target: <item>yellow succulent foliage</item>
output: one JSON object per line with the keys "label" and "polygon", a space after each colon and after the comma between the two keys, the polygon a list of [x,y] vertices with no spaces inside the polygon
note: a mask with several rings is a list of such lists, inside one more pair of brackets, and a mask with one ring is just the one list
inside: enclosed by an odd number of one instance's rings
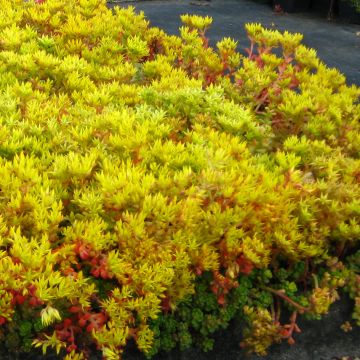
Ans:
{"label": "yellow succulent foliage", "polygon": [[[119,359],[130,337],[136,340],[140,351],[150,352],[155,336],[150,323],[165,311],[175,311],[179,303],[195,293],[195,278],[204,273],[229,274],[234,285],[241,269],[238,259],[246,261],[249,269],[268,269],[279,259],[325,263],[336,249],[358,246],[360,230],[360,180],[359,88],[346,85],[344,77],[336,70],[327,68],[316,56],[315,52],[300,44],[302,35],[264,29],[259,23],[246,25],[251,44],[247,57],[237,52],[237,42],[228,38],[218,42],[216,50],[210,47],[204,34],[213,19],[189,15],[182,16],[183,26],[178,37],[150,27],[143,13],[137,14],[132,7],[109,10],[103,0],[58,0],[44,1],[0,0],[0,273],[0,326],[8,326],[16,316],[19,308],[26,308],[28,319],[41,320],[43,328],[36,330],[35,347],[69,350],[65,359],[83,359],[74,342],[95,343],[107,359]],[[268,310],[250,307],[245,310],[256,331],[265,332],[265,346],[249,335],[247,343],[259,353],[279,337]],[[325,286],[314,291],[313,306],[317,314],[323,314],[335,290]],[[281,57],[271,51],[276,48],[281,48]]]}

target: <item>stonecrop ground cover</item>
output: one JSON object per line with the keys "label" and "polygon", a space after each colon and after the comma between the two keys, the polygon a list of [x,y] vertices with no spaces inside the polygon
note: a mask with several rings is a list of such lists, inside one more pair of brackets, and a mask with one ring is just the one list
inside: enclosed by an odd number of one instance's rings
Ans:
{"label": "stonecrop ground cover", "polygon": [[318,319],[346,291],[354,301],[354,316],[346,328],[360,324],[360,175],[359,88],[346,85],[345,79],[337,70],[328,68],[316,57],[316,52],[301,45],[302,35],[266,30],[258,24],[245,25],[250,39],[246,57],[237,52],[237,42],[227,38],[210,48],[205,33],[212,19],[183,15],[180,36],[168,36],[161,29],[150,27],[143,14],[136,14],[133,8],[109,10],[103,0],[48,0],[42,1],[0,0],[0,344],[10,351],[33,351],[33,347],[55,350],[67,359],[85,359],[99,351],[105,359],[118,359],[131,338],[148,357],[178,345],[180,349],[198,344],[208,351],[212,346],[212,334],[233,320],[245,323],[241,346],[263,355],[271,344],[283,340],[294,343],[298,315]]}

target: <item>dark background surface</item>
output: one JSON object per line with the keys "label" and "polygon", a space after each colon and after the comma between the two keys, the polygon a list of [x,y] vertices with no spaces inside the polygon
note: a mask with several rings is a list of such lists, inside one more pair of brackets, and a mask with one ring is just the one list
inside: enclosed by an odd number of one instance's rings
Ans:
{"label": "dark background surface", "polygon": [[271,7],[262,1],[240,0],[213,0],[209,2],[192,0],[166,0],[162,1],[140,1],[122,2],[115,5],[122,6],[134,6],[138,11],[143,10],[151,25],[159,27],[171,34],[178,34],[178,30],[181,25],[180,15],[187,13],[213,17],[213,23],[207,34],[209,35],[211,46],[224,37],[231,37],[239,41],[239,50],[246,48],[249,44],[244,28],[245,23],[253,22],[260,23],[265,27],[282,31],[299,32],[304,34],[303,44],[316,49],[320,58],[330,67],[337,67],[347,78],[348,84],[355,84],[360,86],[360,25],[353,24],[337,21],[327,21],[325,9],[315,8],[316,12],[296,14],[277,14],[272,11]]}

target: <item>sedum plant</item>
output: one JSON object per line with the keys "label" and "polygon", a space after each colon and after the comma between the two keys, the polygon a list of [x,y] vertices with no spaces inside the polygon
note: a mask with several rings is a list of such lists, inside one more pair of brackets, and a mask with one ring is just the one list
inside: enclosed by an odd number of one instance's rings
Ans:
{"label": "sedum plant", "polygon": [[[136,14],[133,8],[108,10],[103,0],[51,0],[44,1],[0,0],[0,274],[0,343],[10,351],[31,351],[32,347],[55,351],[66,359],[86,359],[97,349],[105,359],[119,359],[130,339],[148,356],[179,346],[183,349],[197,343],[205,350],[211,350],[213,333],[235,319],[244,323],[242,346],[263,356],[272,343],[286,340],[293,345],[299,328],[296,322],[299,315],[316,319],[325,314],[343,289],[354,301],[354,324],[360,324],[359,249],[360,182],[359,87],[346,85],[344,76],[320,62],[315,51],[301,44],[302,35],[267,30],[258,24],[246,24],[250,44],[246,56],[237,53],[237,42],[227,37],[211,48],[205,35],[212,19],[184,14],[179,36],[170,36],[157,28],[151,28],[142,13]],[[291,316],[288,320],[280,315],[285,307]]]}

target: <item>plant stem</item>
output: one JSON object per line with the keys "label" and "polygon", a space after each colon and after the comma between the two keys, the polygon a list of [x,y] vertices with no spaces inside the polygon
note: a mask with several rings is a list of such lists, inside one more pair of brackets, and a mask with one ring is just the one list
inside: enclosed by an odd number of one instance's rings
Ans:
{"label": "plant stem", "polygon": [[274,294],[281,298],[295,307],[301,313],[308,311],[308,308],[306,308],[296,302],[290,298],[286,295],[285,294],[283,290],[276,290],[266,286],[262,286],[261,288]]}
{"label": "plant stem", "polygon": [[312,274],[312,276],[314,280],[314,285],[316,289],[319,288],[319,285],[317,276],[314,274]]}

